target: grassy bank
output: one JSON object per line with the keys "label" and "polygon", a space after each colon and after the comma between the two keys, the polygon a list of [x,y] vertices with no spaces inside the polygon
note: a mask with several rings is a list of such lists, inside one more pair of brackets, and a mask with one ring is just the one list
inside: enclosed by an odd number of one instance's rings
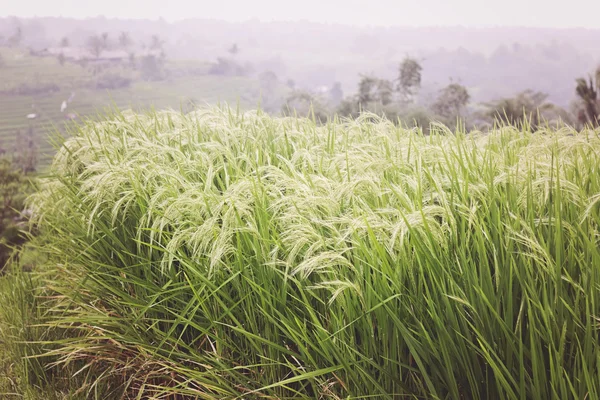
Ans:
{"label": "grassy bank", "polygon": [[213,109],[183,115],[172,111],[147,116],[123,113],[101,123],[82,126],[55,157],[52,171],[31,203],[41,235],[39,242],[47,262],[35,274],[46,298],[36,306],[46,329],[60,333],[60,340],[41,340],[41,352],[58,366],[76,370],[88,397],[107,398],[180,395],[185,398],[368,398],[497,399],[600,398],[600,250],[600,139],[597,132],[565,130],[532,132],[505,127],[488,134],[452,134],[437,126],[428,137],[371,116],[319,127],[307,119],[275,119],[262,114]]}

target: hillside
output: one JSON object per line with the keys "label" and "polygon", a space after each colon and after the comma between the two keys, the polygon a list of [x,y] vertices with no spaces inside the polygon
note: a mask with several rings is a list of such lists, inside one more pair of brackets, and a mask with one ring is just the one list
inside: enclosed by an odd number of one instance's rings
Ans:
{"label": "hillside", "polygon": [[[67,62],[62,66],[55,57],[34,57],[23,51],[4,48],[0,48],[3,64],[0,68],[0,148],[9,153],[13,152],[19,135],[26,136],[32,134],[39,149],[39,164],[41,169],[48,165],[55,151],[51,143],[55,130],[64,133],[72,118],[79,120],[104,114],[109,108],[157,109],[172,108],[178,110],[186,110],[194,103],[199,105],[208,104],[227,103],[245,108],[256,107],[260,101],[262,90],[257,78],[238,76],[208,75],[209,64],[197,61],[173,60],[167,62],[165,68],[171,75],[160,81],[145,81],[138,71],[119,65],[106,67],[99,75],[92,73],[92,68]],[[111,75],[128,77],[131,82],[127,87],[112,89],[97,88],[98,80]],[[283,96],[287,89],[279,85],[274,89],[277,99]],[[71,99],[67,108],[61,112],[62,102]],[[26,94],[14,93],[20,90],[33,92]],[[28,114],[36,114],[35,119],[27,119]]]}

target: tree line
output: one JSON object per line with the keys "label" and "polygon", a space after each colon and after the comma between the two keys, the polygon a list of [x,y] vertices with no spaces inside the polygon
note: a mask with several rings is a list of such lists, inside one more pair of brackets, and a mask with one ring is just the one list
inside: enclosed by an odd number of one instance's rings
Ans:
{"label": "tree line", "polygon": [[329,93],[324,96],[303,90],[294,90],[287,99],[282,109],[284,115],[311,115],[322,122],[334,114],[347,117],[355,117],[365,111],[383,115],[393,121],[401,121],[409,125],[421,127],[426,130],[432,121],[440,122],[453,129],[460,125],[469,129],[490,127],[499,122],[519,126],[526,123],[535,128],[545,123],[561,122],[580,129],[586,126],[600,127],[600,66],[587,78],[580,77],[575,80],[574,91],[576,98],[568,110],[549,101],[546,93],[529,89],[522,91],[511,97],[500,98],[490,102],[471,104],[472,97],[467,87],[459,82],[452,81],[439,90],[434,100],[429,102],[422,101],[418,96],[423,80],[423,68],[421,62],[413,57],[408,56],[399,65],[396,80],[383,79],[373,75],[361,75],[355,94],[336,101],[340,96],[339,83],[333,85]]}

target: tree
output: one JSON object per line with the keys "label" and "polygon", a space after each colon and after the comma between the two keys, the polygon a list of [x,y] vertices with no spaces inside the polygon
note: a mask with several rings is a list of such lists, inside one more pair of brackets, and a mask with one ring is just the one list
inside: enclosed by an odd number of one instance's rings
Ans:
{"label": "tree", "polygon": [[130,67],[134,69],[135,69],[136,65],[136,56],[135,52],[130,52],[128,55]]}
{"label": "tree", "polygon": [[432,107],[433,111],[441,116],[448,118],[455,118],[461,116],[461,111],[467,104],[469,102],[470,96],[466,87],[457,83],[451,83],[441,91],[437,99]]}
{"label": "tree", "polygon": [[18,130],[16,137],[15,146],[12,155],[12,166],[24,173],[31,173],[36,171],[38,158],[38,148],[35,137],[33,126],[30,125],[25,136]]}
{"label": "tree", "polygon": [[331,101],[335,104],[339,104],[343,99],[343,92],[342,87],[340,82],[335,82],[331,88],[329,93]]}
{"label": "tree", "polygon": [[576,81],[577,84],[576,89],[576,94],[581,100],[584,108],[579,112],[578,119],[583,124],[589,124],[594,127],[600,126],[600,100],[597,93],[600,92],[600,67],[597,68],[594,77],[590,76],[588,81],[583,78],[578,78]]}
{"label": "tree", "polygon": [[538,128],[542,122],[560,119],[566,120],[568,117],[567,112],[561,108],[547,101],[548,94],[531,90],[526,90],[511,98],[504,98],[491,103],[484,104],[487,108],[485,115],[486,117],[499,122],[516,126],[521,126],[525,123],[529,124],[533,129]]}
{"label": "tree", "polygon": [[70,46],[70,42],[68,38],[67,37],[63,37],[60,42],[60,47],[61,47],[65,48]]}
{"label": "tree", "polygon": [[0,271],[4,268],[11,255],[13,248],[24,243],[26,238],[21,232],[25,222],[24,217],[21,213],[23,209],[25,199],[31,191],[31,185],[27,176],[13,165],[8,159],[0,159]]}
{"label": "tree", "polygon": [[323,123],[327,121],[328,117],[328,112],[318,99],[306,91],[293,91],[287,98],[281,110],[282,114],[286,116],[294,116],[314,118],[316,122]]}
{"label": "tree", "polygon": [[109,36],[107,32],[103,32],[101,35],[101,41],[103,50],[107,50],[109,47]]}
{"label": "tree", "polygon": [[278,81],[277,75],[273,72],[269,70],[264,72],[259,75],[259,80],[261,88],[267,94],[269,94],[274,91]]}
{"label": "tree", "polygon": [[239,48],[237,44],[235,42],[228,50],[229,53],[234,56],[239,53]]}
{"label": "tree", "polygon": [[130,35],[128,32],[122,31],[119,36],[118,38],[119,46],[124,49],[125,49],[129,48],[132,44],[132,40]]}
{"label": "tree", "polygon": [[400,65],[397,89],[404,101],[413,102],[414,98],[421,86],[421,76],[422,68],[419,62],[415,58],[406,57]]}
{"label": "tree", "polygon": [[63,53],[61,53],[57,56],[57,60],[61,66],[65,66],[64,65],[66,61],[66,58]]}
{"label": "tree", "polygon": [[105,48],[103,43],[103,39],[96,35],[94,35],[89,37],[86,43],[87,47],[95,58],[99,58],[99,57]]}
{"label": "tree", "polygon": [[162,50],[162,48],[164,43],[160,38],[158,35],[152,35],[151,39],[150,48],[150,49],[155,50]]}
{"label": "tree", "polygon": [[379,79],[377,83],[377,100],[383,105],[387,105],[391,103],[393,99],[393,85],[391,81],[383,79]]}
{"label": "tree", "polygon": [[378,79],[372,76],[362,75],[359,82],[358,95],[358,100],[359,104],[364,105],[368,103],[376,101],[377,96],[376,91]]}
{"label": "tree", "polygon": [[384,80],[371,76],[363,76],[359,82],[358,101],[362,107],[366,107],[368,103],[376,102],[386,106],[392,102],[393,92],[393,84],[388,80]]}
{"label": "tree", "polygon": [[153,81],[160,80],[164,78],[164,74],[160,60],[156,56],[152,55],[148,55],[141,58],[140,67],[141,74],[144,79]]}
{"label": "tree", "polygon": [[23,32],[21,26],[17,26],[14,33],[8,39],[8,45],[11,47],[17,47],[21,44],[23,37]]}

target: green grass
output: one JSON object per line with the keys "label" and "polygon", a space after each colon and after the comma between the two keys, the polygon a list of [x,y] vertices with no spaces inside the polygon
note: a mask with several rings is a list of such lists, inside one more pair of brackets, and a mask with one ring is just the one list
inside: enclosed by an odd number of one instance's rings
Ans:
{"label": "green grass", "polygon": [[600,399],[600,132],[563,130],[532,132],[505,126],[490,133],[453,134],[436,125],[429,137],[370,115],[317,127],[311,120],[271,118],[259,112],[240,113],[227,109],[210,109],[183,116],[176,112],[141,115],[121,113],[101,123],[82,126],[55,157],[51,172],[31,202],[41,234],[40,250],[48,258],[40,284],[53,298],[40,305],[45,327],[63,332],[60,340],[47,340],[39,351],[63,366],[79,365],[90,398],[117,398],[124,393],[133,398],[179,394],[184,398],[439,399]]}
{"label": "green grass", "polygon": [[[21,271],[21,266],[14,265],[9,274],[0,277],[0,348],[0,399],[57,400],[76,400],[85,398],[85,390],[81,390],[83,382],[73,376],[75,371],[71,368],[62,369],[54,368],[49,364],[55,360],[50,357],[40,357],[45,351],[42,342],[57,340],[61,338],[56,333],[40,325],[44,322],[44,317],[41,313],[45,295],[40,282],[41,276]],[[33,250],[26,250],[23,254],[25,269],[30,268],[26,265],[33,261],[40,261],[40,256]]]}

